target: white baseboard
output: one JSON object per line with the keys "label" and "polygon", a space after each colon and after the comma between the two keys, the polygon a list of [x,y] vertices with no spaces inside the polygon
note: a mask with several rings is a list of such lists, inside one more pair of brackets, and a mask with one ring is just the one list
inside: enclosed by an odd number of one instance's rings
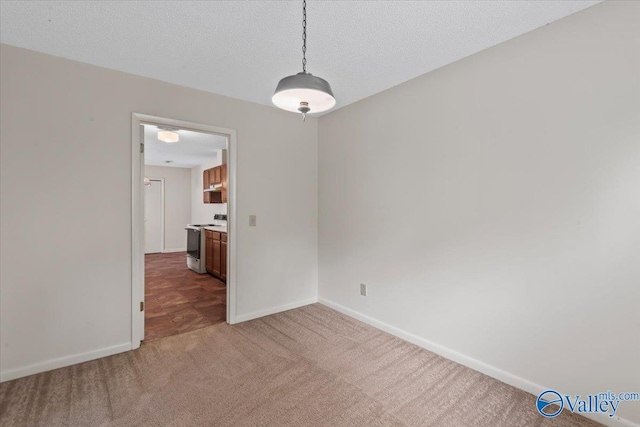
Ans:
{"label": "white baseboard", "polygon": [[23,377],[64,367],[92,360],[131,350],[132,348],[131,342],[127,342],[122,344],[84,353],[49,360],[20,368],[0,372],[0,382],[4,382]]}
{"label": "white baseboard", "polygon": [[[456,351],[413,334],[331,301],[321,297],[318,302],[346,315],[354,318],[432,352],[498,380],[537,396],[544,391],[550,389],[518,376],[460,353]],[[596,414],[579,414],[582,416],[611,427],[630,427],[639,425],[626,419],[617,416],[613,418]]]}
{"label": "white baseboard", "polygon": [[188,250],[185,248],[178,248],[176,249],[165,249],[161,252],[164,253],[170,253],[181,252],[185,252]]}
{"label": "white baseboard", "polygon": [[245,314],[236,315],[234,323],[238,323],[262,317],[281,312],[301,307],[307,305],[313,304],[318,302],[317,298],[312,298],[310,299],[304,300],[291,303],[254,312]]}

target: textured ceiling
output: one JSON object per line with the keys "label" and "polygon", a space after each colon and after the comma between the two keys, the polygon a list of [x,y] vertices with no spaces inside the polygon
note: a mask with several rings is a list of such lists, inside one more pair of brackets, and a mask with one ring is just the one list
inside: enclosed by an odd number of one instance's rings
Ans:
{"label": "textured ceiling", "polygon": [[144,138],[145,148],[144,161],[145,165],[189,168],[207,163],[217,156],[217,150],[226,149],[226,137],[211,134],[182,130],[176,130],[181,139],[176,143],[167,143],[157,140],[158,127],[151,125],[144,125]]}
{"label": "textured ceiling", "polygon": [[[41,1],[23,2],[1,1],[0,6],[0,42],[250,101],[268,105],[279,78],[301,71],[301,1],[161,1]],[[308,71],[330,81],[336,96],[338,108],[366,97],[598,3],[593,1],[342,1],[308,0]]]}

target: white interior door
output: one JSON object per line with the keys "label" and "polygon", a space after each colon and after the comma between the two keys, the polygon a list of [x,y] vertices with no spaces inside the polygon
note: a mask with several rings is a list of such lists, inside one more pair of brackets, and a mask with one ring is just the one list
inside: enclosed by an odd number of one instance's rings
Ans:
{"label": "white interior door", "polygon": [[145,238],[145,254],[163,252],[163,208],[163,194],[162,181],[151,179],[151,186],[145,186],[144,208]]}

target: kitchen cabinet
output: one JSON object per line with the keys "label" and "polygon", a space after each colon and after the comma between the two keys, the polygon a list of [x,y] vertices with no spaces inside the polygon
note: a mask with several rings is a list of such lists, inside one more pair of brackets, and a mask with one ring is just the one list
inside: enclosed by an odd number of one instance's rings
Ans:
{"label": "kitchen cabinet", "polygon": [[204,191],[208,189],[210,185],[210,170],[205,170],[203,173],[203,199],[203,203],[212,203],[208,200],[210,200],[210,193]]}
{"label": "kitchen cabinet", "polygon": [[221,240],[221,259],[220,276],[221,280],[225,281],[226,283],[227,273],[227,249],[226,234],[227,233],[223,234],[224,240]]}
{"label": "kitchen cabinet", "polygon": [[222,182],[221,168],[220,166],[218,167],[213,168],[213,184],[221,184]]}
{"label": "kitchen cabinet", "polygon": [[[203,203],[227,203],[227,186],[228,182],[227,173],[227,166],[226,164],[203,171],[203,190],[204,194],[203,199]],[[221,186],[214,191],[207,191],[212,189],[215,186]]]}
{"label": "kitchen cabinet", "polygon": [[213,274],[213,234],[210,230],[205,230],[205,250],[206,272]]}
{"label": "kitchen cabinet", "polygon": [[221,241],[213,239],[213,261],[212,274],[220,279],[221,275]]}
{"label": "kitchen cabinet", "polygon": [[205,230],[206,246],[205,248],[206,252],[206,271],[216,277],[226,282],[227,258],[227,233],[225,233],[209,230]]}
{"label": "kitchen cabinet", "polygon": [[227,192],[228,182],[227,165],[225,164],[220,166],[221,182],[222,187],[221,194],[221,202],[223,203],[227,203]]}

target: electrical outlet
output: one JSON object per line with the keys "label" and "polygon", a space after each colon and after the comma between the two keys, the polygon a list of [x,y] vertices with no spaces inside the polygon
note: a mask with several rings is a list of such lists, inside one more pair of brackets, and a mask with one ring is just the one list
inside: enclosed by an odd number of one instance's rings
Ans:
{"label": "electrical outlet", "polygon": [[257,219],[256,215],[250,215],[249,218],[249,226],[252,227],[256,227]]}
{"label": "electrical outlet", "polygon": [[367,296],[367,285],[365,284],[360,284],[360,294],[363,296]]}

